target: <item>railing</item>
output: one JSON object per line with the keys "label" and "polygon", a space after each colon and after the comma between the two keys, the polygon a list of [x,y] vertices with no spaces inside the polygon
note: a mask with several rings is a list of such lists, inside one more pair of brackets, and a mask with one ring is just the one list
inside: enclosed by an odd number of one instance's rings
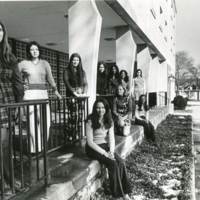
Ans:
{"label": "railing", "polygon": [[[15,194],[15,185],[16,179],[20,182],[21,186],[17,190],[24,191],[28,187],[38,181],[43,180],[46,187],[48,182],[47,169],[47,131],[46,126],[41,126],[41,135],[42,139],[40,144],[37,143],[38,137],[38,132],[37,128],[35,132],[36,152],[36,156],[33,161],[30,146],[31,136],[29,127],[30,123],[29,115],[26,116],[27,124],[26,129],[26,133],[27,139],[25,143],[23,139],[22,121],[20,120],[22,116],[22,112],[21,108],[25,107],[26,111],[29,113],[30,109],[33,108],[33,114],[36,121],[40,120],[41,124],[46,124],[47,118],[46,110],[46,106],[48,102],[44,101],[36,101],[38,102],[12,104],[0,105],[0,109],[2,110],[4,109],[8,114],[8,129],[4,129],[0,129],[0,153],[1,161],[0,165],[1,185],[1,198],[4,199],[4,188],[5,182],[4,178],[6,174],[5,171],[8,171],[10,178],[5,181],[9,182],[13,194]],[[9,137],[9,144],[6,148],[2,141],[2,136],[4,137],[5,132],[2,132],[8,130]],[[18,110],[18,126],[14,126],[14,122],[13,115],[16,109]],[[42,117],[39,118],[37,114],[37,109],[39,109]],[[42,145],[42,151],[39,153],[38,149],[38,145]],[[2,127],[3,123],[0,116],[0,127]],[[43,166],[39,161],[39,156],[43,161]],[[17,139],[19,142],[19,146],[16,145]],[[5,168],[6,166],[9,170]],[[24,152],[25,149],[26,155]]]}
{"label": "railing", "polygon": [[200,90],[198,89],[196,90],[180,90],[176,91],[176,95],[183,95],[181,96],[186,97],[191,100],[200,100]]}
{"label": "railing", "polygon": [[[49,99],[50,103],[51,117],[51,121],[50,136],[48,146],[49,152],[56,149],[60,147],[64,144],[71,144],[75,141],[76,141],[85,137],[85,127],[84,123],[86,118],[88,115],[88,97],[80,98],[82,97],[76,97],[72,98],[65,98],[61,101],[60,101],[56,99]],[[57,109],[60,107],[60,110]],[[58,105],[61,104],[60,106]]]}
{"label": "railing", "polygon": [[169,105],[170,101],[170,100],[171,99],[167,98],[167,92],[159,92],[159,94],[157,94],[159,99],[159,105],[161,106],[165,106]]}
{"label": "railing", "polygon": [[[47,154],[65,145],[72,144],[73,142],[85,137],[85,127],[84,123],[85,119],[88,114],[88,97],[84,98],[77,97],[79,98],[65,98],[60,101],[57,99],[50,99],[31,101],[15,104],[0,105],[0,109],[6,109],[9,116],[8,130],[9,138],[9,160],[11,180],[10,185],[11,185],[12,193],[15,194],[15,187],[14,183],[16,178],[21,184],[20,192],[31,186],[39,181],[44,180],[44,184],[47,188],[48,178]],[[3,167],[5,163],[3,161],[4,152],[2,147],[1,128],[0,131],[0,151],[1,163],[0,174],[2,178],[1,181],[1,198],[4,199],[4,172]],[[35,148],[35,153],[31,153],[31,145],[33,138],[31,132],[34,126],[35,138],[34,137]],[[16,108],[18,110],[17,125],[15,125],[12,119],[12,114]],[[34,118],[34,123],[30,124]],[[48,106],[51,108],[49,113]],[[0,127],[1,125],[1,119],[0,121]]]}

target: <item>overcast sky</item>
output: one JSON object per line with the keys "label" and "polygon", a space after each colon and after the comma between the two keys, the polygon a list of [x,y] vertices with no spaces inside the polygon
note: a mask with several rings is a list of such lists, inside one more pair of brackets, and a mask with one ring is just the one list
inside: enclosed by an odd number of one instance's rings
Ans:
{"label": "overcast sky", "polygon": [[195,60],[195,64],[200,64],[200,0],[174,0],[176,1],[177,11],[177,15],[176,28],[177,26],[176,35],[176,51],[178,52],[183,50],[188,51],[189,55],[193,57]]}

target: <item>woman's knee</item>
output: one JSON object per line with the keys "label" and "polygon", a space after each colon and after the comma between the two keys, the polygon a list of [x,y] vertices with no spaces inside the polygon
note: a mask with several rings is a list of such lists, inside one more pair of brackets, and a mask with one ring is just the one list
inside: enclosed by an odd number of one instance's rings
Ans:
{"label": "woman's knee", "polygon": [[117,162],[115,160],[111,160],[111,162],[109,162],[108,170],[112,172],[113,171],[117,170],[118,166]]}
{"label": "woman's knee", "polygon": [[128,136],[130,133],[130,126],[124,126],[123,129],[123,134],[124,136]]}

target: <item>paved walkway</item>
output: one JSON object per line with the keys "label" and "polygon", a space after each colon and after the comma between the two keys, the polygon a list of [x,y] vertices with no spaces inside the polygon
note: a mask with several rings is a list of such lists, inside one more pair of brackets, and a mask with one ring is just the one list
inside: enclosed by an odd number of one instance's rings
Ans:
{"label": "paved walkway", "polygon": [[175,111],[174,115],[175,114],[185,114],[192,115],[193,127],[194,146],[195,162],[195,184],[196,200],[200,200],[200,101],[188,101],[188,106],[187,106],[185,111]]}

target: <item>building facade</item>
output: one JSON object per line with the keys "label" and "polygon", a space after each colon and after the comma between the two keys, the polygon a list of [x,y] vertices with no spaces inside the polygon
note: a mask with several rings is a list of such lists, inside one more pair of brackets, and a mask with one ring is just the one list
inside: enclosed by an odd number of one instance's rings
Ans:
{"label": "building facade", "polygon": [[[174,84],[168,77],[175,74],[176,29],[176,16],[177,12],[176,7],[175,0],[90,0],[79,0],[77,1],[55,1],[41,2],[37,1],[17,2],[0,2],[0,15],[1,19],[5,24],[8,30],[9,36],[16,45],[16,41],[24,43],[35,40],[40,43],[44,48],[44,58],[47,58],[54,63],[52,67],[61,90],[64,96],[64,87],[62,77],[64,66],[60,67],[60,65],[56,60],[63,59],[56,54],[52,56],[47,51],[64,53],[64,63],[67,67],[68,60],[65,56],[76,52],[81,55],[84,69],[86,71],[89,88],[88,93],[90,97],[90,108],[96,98],[96,85],[97,65],[98,61],[103,61],[107,63],[116,63],[120,70],[124,69],[128,71],[130,77],[134,77],[134,73],[136,69],[141,69],[147,84],[148,97],[155,100],[156,104],[160,105],[159,96],[167,96],[171,100],[175,97]],[[13,51],[18,58],[21,54],[16,51],[19,46],[13,45]]]}

